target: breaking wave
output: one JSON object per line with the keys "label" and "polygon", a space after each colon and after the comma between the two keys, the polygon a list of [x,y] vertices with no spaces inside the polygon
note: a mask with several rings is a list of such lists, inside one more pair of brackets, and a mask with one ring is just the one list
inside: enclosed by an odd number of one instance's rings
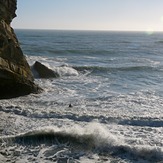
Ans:
{"label": "breaking wave", "polygon": [[48,145],[48,144],[65,145],[68,149],[69,150],[74,151],[78,149],[86,151],[90,151],[94,153],[98,153],[100,155],[108,155],[119,157],[123,157],[123,155],[128,155],[128,158],[137,158],[146,160],[151,161],[161,161],[163,158],[163,149],[160,147],[145,145],[131,145],[126,142],[125,141],[122,137],[119,137],[115,135],[108,131],[108,129],[98,123],[94,122],[93,122],[88,125],[84,127],[78,126],[80,125],[75,125],[74,127],[64,128],[50,127],[42,128],[13,136],[6,136],[0,137],[0,142],[8,142],[6,143],[15,142],[16,144],[27,145],[35,145],[37,146],[41,144],[45,144]]}

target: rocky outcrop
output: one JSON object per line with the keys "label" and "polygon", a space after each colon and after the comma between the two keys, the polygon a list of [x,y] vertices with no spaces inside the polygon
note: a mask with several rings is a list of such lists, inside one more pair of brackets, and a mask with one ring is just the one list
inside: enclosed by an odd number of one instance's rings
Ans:
{"label": "rocky outcrop", "polygon": [[32,67],[32,68],[34,72],[34,74],[36,74],[35,78],[36,77],[41,78],[55,78],[59,77],[59,74],[56,72],[55,72],[47,67],[41,63],[37,61],[36,61]]}
{"label": "rocky outcrop", "polygon": [[0,0],[0,99],[5,98],[10,98],[28,94],[30,93],[34,93],[38,92],[39,88],[34,84],[34,80],[29,66],[23,53],[19,45],[19,43],[17,39],[13,29],[11,28],[10,24],[12,20],[16,15],[15,13],[17,4],[17,0]]}

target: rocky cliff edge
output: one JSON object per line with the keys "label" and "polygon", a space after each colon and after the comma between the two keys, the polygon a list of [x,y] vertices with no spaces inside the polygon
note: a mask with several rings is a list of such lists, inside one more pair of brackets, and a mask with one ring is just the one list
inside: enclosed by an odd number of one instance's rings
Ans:
{"label": "rocky cliff edge", "polygon": [[0,99],[6,98],[10,98],[29,94],[30,93],[37,93],[39,90],[38,86],[34,85],[34,81],[30,68],[22,51],[13,29],[11,28],[10,24],[12,20],[16,16],[15,12],[17,7],[17,0],[0,0]]}

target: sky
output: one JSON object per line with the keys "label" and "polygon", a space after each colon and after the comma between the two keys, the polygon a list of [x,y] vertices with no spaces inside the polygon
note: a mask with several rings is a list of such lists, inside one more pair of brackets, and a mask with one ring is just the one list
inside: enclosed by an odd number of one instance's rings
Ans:
{"label": "sky", "polygon": [[45,29],[78,30],[108,30],[131,31],[147,31],[151,32],[156,31],[163,31],[163,0],[18,0],[17,12],[17,17],[13,20],[12,25],[15,29]]}

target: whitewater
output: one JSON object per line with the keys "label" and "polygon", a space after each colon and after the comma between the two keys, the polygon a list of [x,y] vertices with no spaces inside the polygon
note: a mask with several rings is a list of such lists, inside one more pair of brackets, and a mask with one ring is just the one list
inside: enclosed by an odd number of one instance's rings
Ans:
{"label": "whitewater", "polygon": [[[144,32],[119,32],[97,31],[76,31],[42,30],[15,30],[23,51],[35,77],[35,81],[44,91],[39,94],[31,94],[27,96],[4,100],[0,100],[0,162],[29,163],[49,163],[53,162],[60,163],[132,163],[159,163],[163,162],[163,61],[163,33],[155,33],[150,35]],[[60,78],[41,79],[32,67],[36,60],[40,62],[59,74]]]}

